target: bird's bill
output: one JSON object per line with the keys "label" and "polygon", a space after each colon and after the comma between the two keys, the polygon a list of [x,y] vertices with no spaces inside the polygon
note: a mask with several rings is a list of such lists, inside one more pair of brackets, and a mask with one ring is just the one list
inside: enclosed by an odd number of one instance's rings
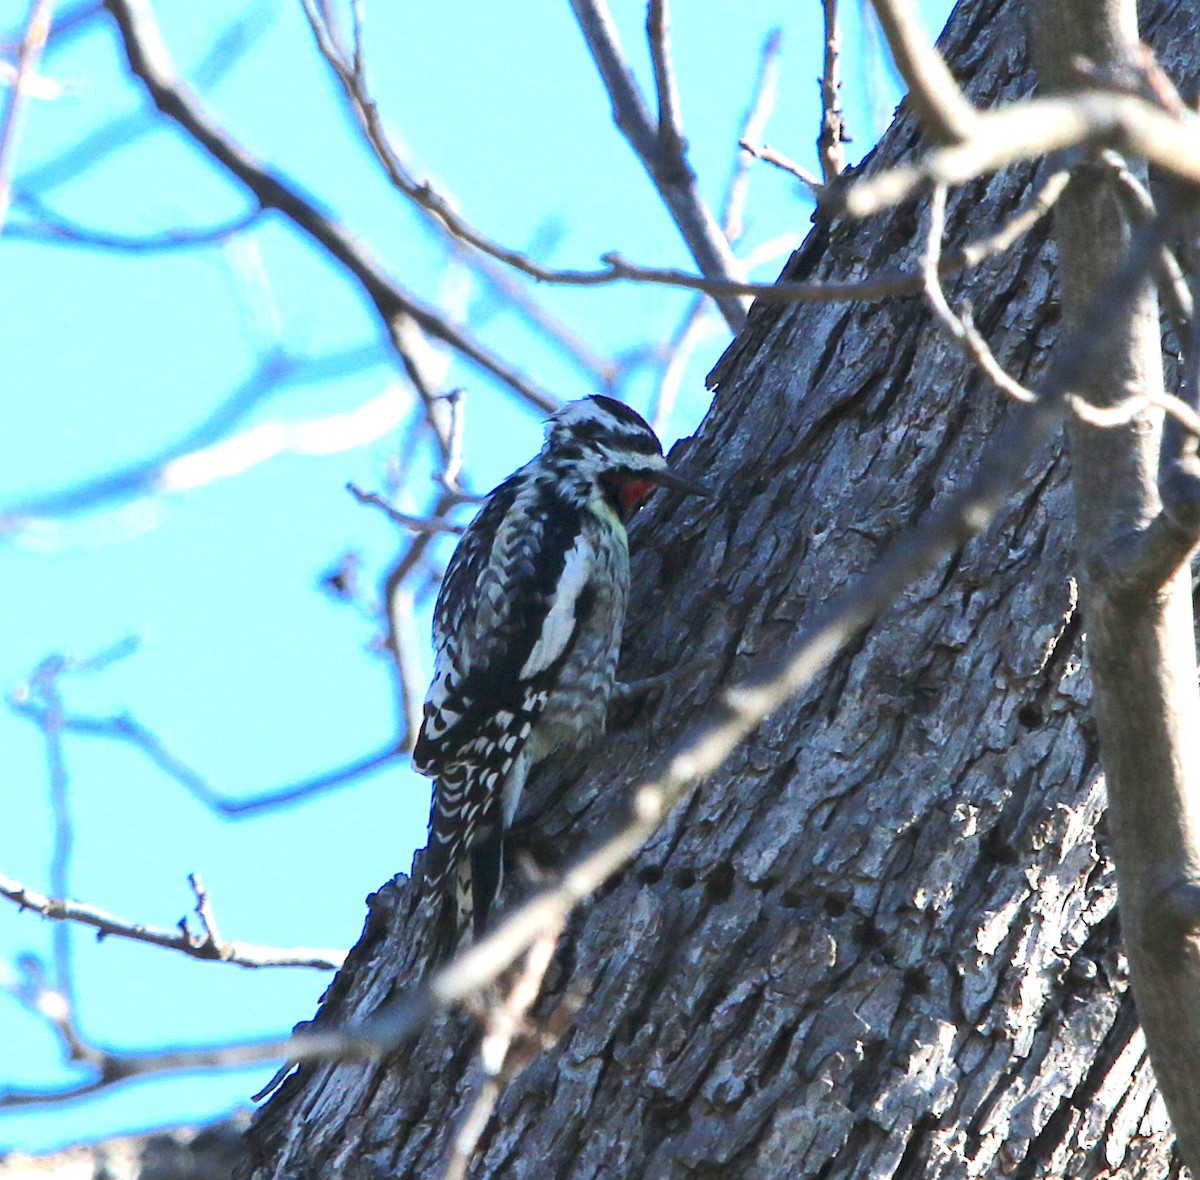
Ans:
{"label": "bird's bill", "polygon": [[644,477],[656,485],[690,494],[711,498],[712,494],[708,489],[683,477],[668,469],[660,469],[645,472]]}

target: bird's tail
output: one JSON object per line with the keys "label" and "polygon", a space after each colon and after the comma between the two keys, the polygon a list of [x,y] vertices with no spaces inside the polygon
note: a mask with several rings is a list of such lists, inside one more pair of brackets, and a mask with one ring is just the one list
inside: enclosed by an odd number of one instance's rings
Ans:
{"label": "bird's tail", "polygon": [[426,894],[432,909],[432,961],[436,964],[451,959],[472,937],[481,938],[500,891],[503,863],[503,828],[499,816],[476,816],[471,823],[446,823],[445,801],[461,794],[456,784],[438,780],[432,809],[426,867]]}

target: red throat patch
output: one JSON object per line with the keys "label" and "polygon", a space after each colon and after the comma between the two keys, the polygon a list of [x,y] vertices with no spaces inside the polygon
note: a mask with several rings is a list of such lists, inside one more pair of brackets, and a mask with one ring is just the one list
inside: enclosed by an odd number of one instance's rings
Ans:
{"label": "red throat patch", "polygon": [[622,477],[617,484],[616,491],[623,513],[627,515],[646,499],[656,486],[654,482],[646,479],[634,476]]}

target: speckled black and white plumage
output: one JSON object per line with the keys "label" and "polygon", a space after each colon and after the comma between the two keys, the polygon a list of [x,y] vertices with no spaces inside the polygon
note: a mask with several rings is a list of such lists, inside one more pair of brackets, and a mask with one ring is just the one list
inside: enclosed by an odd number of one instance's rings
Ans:
{"label": "speckled black and white plumage", "polygon": [[429,892],[437,901],[441,954],[452,952],[468,926],[481,931],[501,883],[504,831],[511,822],[529,769],[556,749],[580,748],[602,733],[614,681],[629,588],[629,564],[625,518],[656,483],[692,489],[668,470],[655,432],[633,411],[614,399],[596,396],[570,403],[549,419],[543,451],[492,491],[467,529],[447,569],[434,612],[435,671],[413,757],[416,770],[435,779],[426,872]]}

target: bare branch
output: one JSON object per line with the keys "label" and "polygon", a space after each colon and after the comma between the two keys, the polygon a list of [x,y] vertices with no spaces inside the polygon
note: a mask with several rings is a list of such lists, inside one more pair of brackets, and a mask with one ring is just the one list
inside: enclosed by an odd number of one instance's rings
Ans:
{"label": "bare branch", "polygon": [[388,335],[415,384],[419,384],[419,374],[414,373],[403,342],[406,324],[417,325],[423,333],[443,342],[540,411],[549,412],[558,407],[558,399],[539,388],[488,349],[464,327],[451,324],[437,311],[421,302],[386,275],[380,265],[345,228],[256,160],[214,123],[175,72],[174,66],[147,0],[105,0],[120,30],[131,70],[143,82],[158,108],[197,141],[215,160],[251,191],[263,207],[277,210],[318,243],[356,279],[377,309]]}
{"label": "bare branch", "polygon": [[210,227],[170,229],[147,235],[126,235],[84,226],[49,209],[40,200],[25,193],[17,193],[16,205],[25,216],[22,221],[8,224],[4,234],[12,239],[38,241],[48,244],[80,247],[129,254],[161,253],[207,247],[220,244],[255,225],[262,215],[263,209],[255,208],[227,222]]}
{"label": "bare branch", "polygon": [[25,33],[19,49],[15,74],[10,85],[8,100],[0,127],[0,231],[2,231],[8,211],[11,194],[11,175],[19,134],[23,108],[27,93],[27,82],[35,74],[49,30],[53,8],[53,0],[32,0]]}
{"label": "bare branch", "polygon": [[925,38],[906,0],[872,0],[872,6],[883,30],[897,68],[908,86],[911,105],[926,132],[937,144],[955,144],[978,134],[975,111],[958,86],[940,53]]}
{"label": "bare branch", "polygon": [[[1069,182],[1070,174],[1069,169],[1061,168],[1050,172],[1023,209],[995,232],[972,242],[950,256],[955,260],[955,269],[970,269],[986,259],[1004,252],[1026,233],[1052,209]],[[946,257],[939,265],[939,275],[951,273],[946,269]]]}
{"label": "bare branch", "polygon": [[67,11],[57,10],[46,43],[55,48],[59,48],[83,31],[104,12],[101,0],[86,0]]}
{"label": "bare branch", "polygon": [[417,636],[414,605],[414,589],[406,583],[394,586],[389,595],[387,608],[389,649],[395,661],[401,713],[407,732],[411,734],[418,734],[422,721],[426,682],[425,666],[412,654],[421,650],[422,645]]}
{"label": "bare branch", "polygon": [[206,448],[165,462],[158,475],[158,490],[167,493],[189,490],[236,475],[282,454],[326,455],[354,449],[383,437],[402,420],[407,403],[394,386],[353,411],[306,421],[265,423]]}
{"label": "bare branch", "polygon": [[[1158,263],[1158,278],[1160,290],[1177,331],[1186,339],[1193,316],[1193,303],[1192,294],[1179,263],[1169,245],[1164,242]],[[1126,161],[1117,153],[1109,151],[1099,153],[1099,161],[1109,169],[1116,183],[1117,195],[1131,224],[1144,224],[1155,215],[1154,201],[1149,189],[1130,169]]]}
{"label": "bare branch", "polygon": [[684,139],[679,97],[672,60],[670,7],[669,0],[648,0],[646,30],[654,76],[658,110],[657,130],[659,159],[665,167],[686,170],[686,143]]}
{"label": "bare branch", "polygon": [[968,360],[973,361],[995,386],[1016,401],[1027,402],[1035,400],[1036,395],[1006,373],[973,323],[968,311],[960,317],[949,305],[939,279],[941,244],[945,226],[946,186],[936,185],[930,203],[927,242],[923,260],[924,285],[927,301],[947,333],[959,346]]}
{"label": "bare branch", "polygon": [[[279,385],[357,369],[372,362],[374,351],[359,349],[326,357],[269,356],[257,373],[206,421],[159,455],[86,482],[0,508],[0,534],[19,532],[42,520],[88,511],[113,501],[160,494],[163,471],[168,464],[217,441]],[[825,283],[727,284],[720,288],[779,302],[829,302],[878,299],[921,292],[925,280],[919,271],[894,270],[857,282]],[[1048,211],[1066,184],[1066,173],[1056,171],[1048,178],[1027,207],[999,231],[940,258],[939,273],[944,276],[959,272],[1009,247]],[[616,256],[610,256],[602,280],[675,284],[690,289],[712,289],[719,286],[681,271],[637,269]],[[560,272],[589,285],[598,275],[580,272]],[[444,455],[450,438],[443,430],[438,436]]]}
{"label": "bare branch", "polygon": [[[740,268],[725,237],[700,196],[695,179],[682,156],[664,158],[659,150],[659,136],[623,52],[612,17],[604,0],[571,0],[572,8],[610,99],[615,123],[627,139],[662,198],[705,278],[723,283],[740,277]],[[746,307],[737,293],[713,292],[730,328],[736,332],[745,322]]]}
{"label": "bare branch", "polygon": [[[944,185],[935,185],[931,199],[927,242],[923,260],[926,297],[937,318],[968,359],[975,364],[996,387],[1016,401],[1029,402],[1038,396],[1006,373],[975,326],[968,310],[959,315],[950,307],[939,281],[941,267],[940,242],[943,234],[947,191]],[[1184,400],[1166,393],[1138,394],[1112,405],[1100,406],[1069,392],[1064,399],[1072,414],[1081,420],[1097,427],[1112,428],[1124,425],[1151,408],[1162,409],[1192,437],[1200,437],[1200,415]],[[1059,193],[1065,185],[1065,176],[1056,173],[1050,177],[1037,200],[1040,205],[1051,186]],[[1159,248],[1158,266],[1163,267],[1163,255],[1174,257],[1163,242]],[[1007,237],[1007,226],[995,238]],[[1191,297],[1189,292],[1186,300],[1190,308]],[[1153,217],[1152,203],[1148,213]]]}
{"label": "bare branch", "polygon": [[[683,286],[711,293],[718,301],[771,289],[763,284],[729,290],[718,283],[711,288],[702,276],[686,276],[689,282],[679,283],[660,277],[671,272],[636,269],[625,263],[588,271],[546,267],[524,253],[501,244],[478,230],[457,212],[450,201],[427,180],[418,181],[388,135],[378,108],[367,89],[365,78],[347,62],[334,37],[317,12],[313,0],[302,0],[320,52],[334,71],[374,153],[384,167],[392,183],[421,209],[436,219],[451,236],[488,256],[541,282],[577,286],[601,286],[623,281],[644,281]],[[699,251],[705,258],[715,253],[729,257],[730,265],[705,267],[703,259],[697,254],[703,272],[723,281],[737,277],[740,270],[726,240],[714,224],[701,227],[704,234],[715,233],[722,246]],[[629,77],[650,141],[643,145],[653,158],[657,154],[657,135],[649,130],[649,119],[631,76]],[[699,210],[684,211],[694,221],[713,220],[702,205]],[[680,197],[681,208],[687,202]]]}
{"label": "bare branch", "polygon": [[183,926],[173,929],[150,926],[118,917],[92,905],[40,894],[0,872],[0,895],[15,903],[21,910],[29,910],[55,922],[72,922],[96,929],[98,938],[115,937],[171,949],[200,960],[227,962],[247,968],[280,967],[301,967],[335,971],[345,959],[345,951],[303,947],[283,949],[221,939],[210,926],[203,937],[194,936]]}
{"label": "bare branch", "polygon": [[494,242],[466,222],[456,211],[453,199],[428,181],[417,182],[411,165],[385,126],[368,86],[361,37],[361,14],[357,3],[352,6],[355,24],[354,50],[348,55],[338,32],[310,0],[305,0],[304,8],[319,51],[340,84],[349,109],[364,138],[392,184],[410,200],[432,226],[436,226],[460,260],[474,272],[508,304],[546,336],[599,386],[610,388],[616,374],[613,363],[597,356],[586,342],[556,319],[505,271],[506,267],[537,277],[538,265],[526,256]]}
{"label": "bare branch", "polygon": [[465,408],[466,396],[464,390],[456,389],[448,392],[443,399],[450,411],[447,432],[447,450],[445,462],[439,478],[444,488],[450,493],[461,494],[460,479],[464,462]]}
{"label": "bare branch", "polygon": [[822,180],[809,170],[780,152],[766,145],[758,145],[747,139],[739,140],[740,147],[754,157],[787,172],[804,183],[814,196],[819,195],[824,187]]}
{"label": "bare branch", "polygon": [[649,415],[653,428],[660,433],[665,429],[678,397],[687,366],[695,350],[710,328],[705,301],[697,297],[690,305],[666,346],[665,359],[656,382],[649,409]]}
{"label": "bare branch", "polygon": [[[411,618],[411,600],[410,581],[426,560],[435,534],[423,531],[416,535],[389,571],[384,584],[384,605],[389,622],[388,645],[397,673],[398,702],[401,715],[408,717],[416,714],[416,702],[423,698],[409,659],[410,646],[406,641]],[[460,502],[460,494],[445,490],[438,497],[429,515],[430,519],[442,519],[454,504]],[[416,729],[410,728],[407,749],[415,741]]]}
{"label": "bare branch", "polygon": [[423,533],[461,535],[465,527],[453,523],[443,518],[428,518],[411,515],[398,510],[377,493],[365,492],[352,482],[347,485],[347,491],[361,504],[379,509],[393,522],[413,531]]}
{"label": "bare branch", "polygon": [[[96,717],[64,712],[60,719],[62,731],[88,737],[124,742],[139,750],[149,761],[212,811],[230,818],[240,818],[282,808],[348,785],[385,767],[405,756],[414,738],[407,733],[378,749],[335,769],[308,779],[245,796],[231,796],[219,791],[168,748],[154,732],[127,712],[107,717]],[[45,724],[47,713],[45,706],[30,699],[26,689],[20,688],[9,694],[8,705],[14,713],[40,726]]]}
{"label": "bare branch", "polygon": [[[656,431],[660,433],[665,429],[676,402],[687,366],[696,348],[710,329],[709,305],[702,297],[692,300],[662,353],[662,358],[649,409],[649,417]],[[759,66],[742,127],[741,141],[761,138],[775,105],[778,79],[778,63],[782,40],[781,30],[773,29],[766,36],[760,53]],[[722,228],[730,243],[736,243],[744,233],[744,210],[749,188],[750,171],[748,158],[740,149],[735,152],[722,207]],[[747,272],[752,272],[760,260],[747,258],[743,264]],[[788,249],[797,244],[790,235]]]}
{"label": "bare branch", "polygon": [[845,165],[845,155],[843,147],[845,132],[840,102],[840,50],[841,38],[838,17],[838,0],[823,0],[824,28],[824,70],[820,81],[822,116],[818,145],[824,183],[828,184],[843,172]]}
{"label": "bare branch", "polygon": [[[26,192],[35,190],[41,196],[69,182],[123,148],[155,130],[159,125],[147,110],[141,109],[133,113],[116,117],[83,137],[72,147],[23,173],[23,185]],[[217,85],[244,57],[268,30],[278,11],[278,0],[258,0],[249,4],[227,25],[223,27],[193,71],[194,84],[201,90]],[[105,13],[102,1],[88,6],[88,15]],[[58,27],[57,23],[50,36],[54,41]]]}

